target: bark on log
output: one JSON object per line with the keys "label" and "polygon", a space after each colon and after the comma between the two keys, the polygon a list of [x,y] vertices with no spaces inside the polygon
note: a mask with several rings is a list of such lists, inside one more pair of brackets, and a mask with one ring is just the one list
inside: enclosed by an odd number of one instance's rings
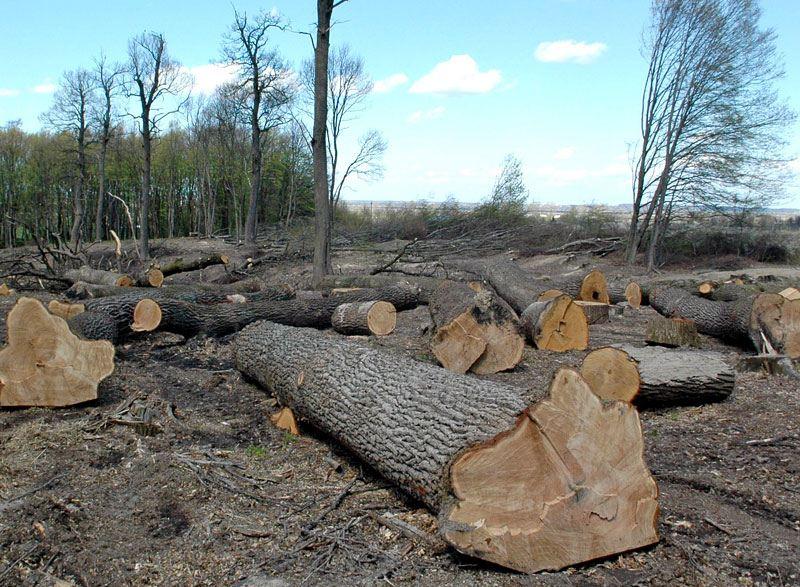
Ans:
{"label": "bark on log", "polygon": [[[285,300],[222,304],[201,304],[168,298],[156,299],[163,317],[157,329],[189,336],[204,333],[211,336],[221,336],[235,332],[254,321],[265,320],[296,326],[330,327],[332,314],[338,306],[344,303],[370,301],[385,301],[391,303],[399,310],[415,307],[420,302],[418,289],[407,286],[396,286],[377,290],[365,289],[345,295],[319,300]],[[107,338],[110,330],[108,319],[113,323],[114,336],[109,339],[117,342],[130,334],[135,307],[143,298],[139,294],[132,296],[121,296],[89,300],[84,303],[87,311],[70,320],[70,327],[79,335],[88,339]]]}
{"label": "bark on log", "polygon": [[396,323],[396,309],[391,303],[382,301],[344,303],[335,309],[331,319],[333,329],[340,333],[350,335],[388,335],[394,330]]}
{"label": "bark on log", "polygon": [[608,322],[609,318],[609,304],[597,302],[590,302],[579,300],[573,301],[584,313],[589,325]]}
{"label": "bark on log", "polygon": [[163,284],[165,279],[163,273],[158,268],[153,267],[133,275],[131,277],[133,281],[132,285],[140,287],[147,287],[160,288]]}
{"label": "bark on log", "polygon": [[240,282],[226,286],[203,284],[197,284],[190,286],[167,286],[160,288],[156,291],[151,288],[141,288],[110,286],[100,286],[79,282],[65,292],[67,297],[78,300],[107,297],[136,295],[146,297],[179,299],[197,303],[227,303],[232,295],[241,294],[247,301],[261,301],[291,299],[296,292],[287,284],[282,284],[270,286],[264,285],[255,280],[248,280],[248,282]]}
{"label": "bark on log", "polygon": [[9,313],[7,320],[7,345],[0,353],[0,406],[66,406],[96,399],[98,383],[114,371],[114,347],[107,341],[88,341],[80,339],[70,331],[64,319],[50,314],[38,300],[22,297]]}
{"label": "bark on log", "polygon": [[99,285],[128,287],[133,285],[133,279],[127,275],[96,269],[87,266],[83,266],[77,269],[68,270],[64,272],[63,277],[73,283],[80,282],[84,282]]}
{"label": "bark on log", "polygon": [[430,295],[429,310],[436,330],[431,343],[431,350],[442,366],[459,374],[470,370],[478,374],[491,374],[514,368],[521,361],[524,344],[524,339],[516,314],[506,303],[491,291],[479,286],[450,281],[446,281]]}
{"label": "bark on log", "polygon": [[426,277],[413,277],[388,274],[379,274],[375,275],[330,275],[323,277],[318,288],[323,291],[330,291],[334,289],[355,288],[362,288],[377,289],[402,284],[410,285],[419,288],[422,294],[421,303],[427,303],[432,292],[442,283],[441,279]]}
{"label": "bark on log", "polygon": [[237,281],[237,277],[230,271],[228,265],[218,264],[195,270],[172,274],[165,278],[164,285],[190,285],[198,283],[211,284],[220,284],[225,285],[233,283]]}
{"label": "bark on log", "polygon": [[611,399],[634,402],[638,405],[697,405],[724,400],[733,392],[735,381],[735,371],[726,363],[722,354],[711,351],[669,349],[662,347],[634,347],[630,345],[615,345],[596,350],[586,356],[581,367],[581,374],[595,393],[602,399]]}
{"label": "bark on log", "polygon": [[570,350],[584,350],[588,345],[589,336],[588,323],[585,314],[581,308],[576,305],[568,295],[563,294],[552,299],[533,303],[522,313],[521,320],[523,329],[529,341],[535,346],[540,349],[562,352]]}
{"label": "bark on log", "polygon": [[647,321],[645,332],[645,343],[671,347],[676,347],[689,346],[698,348],[701,346],[696,325],[693,321],[681,318],[668,318],[659,315],[655,315]]}
{"label": "bark on log", "polygon": [[658,288],[650,293],[650,306],[666,317],[680,317],[694,321],[699,332],[741,344],[751,343],[759,352],[763,350],[773,350],[793,358],[800,358],[800,300],[788,300],[777,294],[764,293],[729,302],[719,302],[703,299],[677,288]]}
{"label": "bark on log", "polygon": [[549,399],[529,407],[513,387],[460,375],[381,349],[370,348],[315,331],[262,322],[246,328],[235,340],[236,367],[270,391],[299,417],[317,427],[439,515],[439,529],[445,540],[459,551],[523,572],[554,570],[657,542],[657,488],[644,463],[642,434],[636,409],[620,402],[604,406],[575,371],[564,369],[556,374]]}
{"label": "bark on log", "polygon": [[208,266],[220,264],[226,265],[230,262],[229,257],[223,254],[201,254],[193,256],[181,256],[159,261],[158,267],[165,277],[177,273],[202,269]]}
{"label": "bark on log", "polygon": [[642,303],[642,291],[638,282],[634,281],[619,282],[608,285],[609,302],[615,304],[626,302],[633,308],[638,309]]}

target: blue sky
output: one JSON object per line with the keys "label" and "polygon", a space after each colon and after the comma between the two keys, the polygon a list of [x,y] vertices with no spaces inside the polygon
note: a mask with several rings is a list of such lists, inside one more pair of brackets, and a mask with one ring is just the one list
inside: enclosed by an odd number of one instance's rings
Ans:
{"label": "blue sky", "polygon": [[[533,199],[540,202],[620,204],[630,201],[629,147],[637,140],[641,88],[647,65],[640,53],[641,32],[649,17],[648,0],[505,0],[501,2],[350,0],[336,10],[333,43],[347,43],[364,58],[377,87],[360,119],[347,130],[351,142],[370,127],[381,131],[389,143],[383,180],[355,186],[345,197],[352,199],[426,199],[437,202],[450,195],[462,201],[477,201],[487,194],[504,156],[511,152],[522,160]],[[147,29],[164,33],[171,53],[196,75],[195,93],[203,93],[224,77],[211,63],[219,59],[220,38],[233,17],[231,3],[218,1],[40,0],[0,0],[0,123],[19,118],[28,131],[39,128],[38,115],[49,107],[55,84],[64,70],[89,65],[102,49],[111,59],[123,59],[128,37]],[[764,25],[775,28],[787,74],[779,88],[797,112],[800,107],[800,0],[764,0]],[[314,0],[268,1],[236,0],[239,11],[278,10],[297,29],[311,31],[316,16]],[[273,36],[284,57],[295,66],[311,56],[311,46],[306,36],[284,33]],[[788,130],[791,157],[800,157],[800,125]],[[800,208],[800,183],[792,184],[785,205]]]}

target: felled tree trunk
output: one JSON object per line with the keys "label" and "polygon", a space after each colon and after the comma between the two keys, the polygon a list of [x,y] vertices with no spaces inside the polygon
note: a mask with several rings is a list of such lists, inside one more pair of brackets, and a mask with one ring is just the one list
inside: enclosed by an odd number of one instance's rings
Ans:
{"label": "felled tree trunk", "polygon": [[699,347],[701,346],[696,325],[693,321],[681,318],[669,318],[659,315],[654,315],[648,320],[645,330],[645,343],[671,347],[681,347],[686,346]]}
{"label": "felled tree trunk", "polygon": [[133,285],[140,287],[147,287],[160,288],[163,284],[165,279],[163,273],[158,269],[153,267],[133,275],[131,277],[133,281]]}
{"label": "felled tree trunk", "polygon": [[[296,326],[312,326],[318,328],[331,327],[331,318],[336,308],[345,302],[384,301],[391,303],[399,310],[415,307],[419,302],[419,292],[415,288],[398,286],[376,290],[361,290],[345,295],[317,300],[288,300],[219,304],[201,304],[166,298],[156,300],[161,312],[160,330],[191,336],[202,333],[212,336],[221,336],[235,332],[254,321],[265,320]],[[76,333],[88,339],[106,338],[109,330],[108,319],[116,326],[116,334],[111,340],[118,341],[130,334],[134,311],[138,303],[144,299],[139,295],[89,300],[84,304],[87,311],[70,320],[70,325]]]}
{"label": "felled tree trunk", "polygon": [[800,300],[789,300],[777,294],[763,293],[729,302],[718,302],[700,298],[680,289],[666,287],[650,291],[650,305],[666,317],[679,317],[694,321],[699,332],[741,344],[749,342],[758,350],[772,350],[794,358],[800,357]]}
{"label": "felled tree trunk", "polygon": [[133,285],[133,279],[127,275],[96,269],[87,266],[83,266],[78,269],[66,270],[63,275],[64,278],[74,283],[79,282],[84,282],[99,285],[128,287]]}
{"label": "felled tree trunk", "polygon": [[130,295],[139,292],[145,296],[162,296],[202,303],[214,303],[225,302],[227,297],[236,294],[260,294],[249,298],[266,300],[271,299],[291,299],[295,292],[288,284],[270,285],[263,284],[256,280],[248,280],[226,285],[194,284],[190,286],[180,285],[173,285],[161,287],[157,293],[152,289],[112,286],[96,285],[79,282],[75,284],[65,292],[66,296],[75,300]]}
{"label": "felled tree trunk", "polygon": [[581,374],[599,398],[634,402],[638,405],[696,405],[724,400],[733,392],[735,381],[735,371],[726,363],[722,354],[710,351],[668,349],[661,347],[648,347],[640,348],[629,345],[617,345],[596,350],[588,354],[581,367]]}
{"label": "felled tree trunk", "polygon": [[263,322],[243,330],[234,343],[237,368],[272,392],[301,418],[331,436],[395,484],[439,514],[439,532],[456,550],[523,572],[557,569],[657,542],[657,488],[644,463],[642,434],[636,410],[620,402],[605,407],[576,372],[564,369],[556,374],[549,399],[529,407],[513,387],[460,375],[385,350],[367,347],[318,332]]}
{"label": "felled tree trunk", "polygon": [[577,300],[574,302],[584,313],[589,325],[608,322],[609,318],[609,304],[597,302],[592,302]]}
{"label": "felled tree trunk", "polygon": [[391,303],[382,301],[369,301],[367,302],[357,302],[342,304],[336,308],[331,318],[332,327],[336,331],[343,334],[354,335],[374,334],[380,336],[389,334],[394,330],[396,323],[396,309]]}
{"label": "felled tree trunk", "polygon": [[517,317],[510,307],[489,290],[478,286],[471,287],[463,283],[446,281],[433,292],[429,301],[429,310],[436,329],[431,344],[432,351],[442,366],[455,372],[464,373],[469,370],[479,374],[491,374],[514,368],[521,361],[524,344],[524,340]]}
{"label": "felled tree trunk", "polygon": [[236,276],[231,273],[228,265],[220,264],[208,266],[204,268],[184,272],[174,273],[165,278],[165,285],[189,285],[198,283],[211,284],[229,284],[236,281]]}
{"label": "felled tree trunk", "polygon": [[50,314],[38,300],[22,297],[9,313],[7,320],[7,345],[0,353],[0,406],[66,406],[96,399],[99,382],[114,371],[114,348],[108,341],[83,341],[71,332],[63,318]]}
{"label": "felled tree trunk", "polygon": [[562,352],[570,350],[584,350],[588,345],[589,333],[586,315],[581,308],[576,305],[568,295],[562,294],[553,298],[531,304],[522,314],[521,319],[523,329],[529,341],[540,349]]}
{"label": "felled tree trunk", "polygon": [[212,265],[220,264],[227,265],[230,260],[225,254],[200,254],[192,256],[182,256],[160,261],[158,267],[165,277],[177,273],[196,270]]}
{"label": "felled tree trunk", "polygon": [[375,275],[328,275],[323,277],[318,286],[320,290],[327,291],[338,289],[364,288],[375,289],[393,286],[400,284],[405,284],[413,286],[419,289],[422,295],[421,302],[426,304],[431,293],[442,283],[441,279],[428,277],[385,274]]}
{"label": "felled tree trunk", "polygon": [[634,281],[628,281],[627,283],[623,282],[618,282],[609,284],[608,289],[609,301],[614,304],[626,302],[633,308],[638,309],[642,303],[642,291],[638,282]]}

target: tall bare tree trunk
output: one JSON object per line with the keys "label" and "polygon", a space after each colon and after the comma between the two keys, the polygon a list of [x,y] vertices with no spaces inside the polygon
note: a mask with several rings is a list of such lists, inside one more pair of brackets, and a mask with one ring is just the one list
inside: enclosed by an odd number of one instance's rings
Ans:
{"label": "tall bare tree trunk", "polygon": [[104,216],[105,194],[106,170],[107,140],[103,140],[101,144],[101,148],[99,156],[98,176],[98,196],[96,209],[95,230],[95,241],[102,241],[104,237]]}
{"label": "tall bare tree trunk", "polygon": [[142,123],[143,155],[142,186],[140,200],[140,209],[139,220],[140,224],[139,235],[139,254],[142,259],[149,259],[149,241],[148,220],[151,184],[151,132],[148,112],[143,118]]}
{"label": "tall bare tree trunk", "polygon": [[[251,186],[249,202],[245,226],[245,242],[249,244],[254,244],[256,240],[258,206],[261,188],[262,164],[261,135],[261,130],[259,120],[259,106],[254,106],[252,117],[252,131],[251,154],[252,163],[251,178]],[[260,95],[254,98],[254,104],[260,103]]]}

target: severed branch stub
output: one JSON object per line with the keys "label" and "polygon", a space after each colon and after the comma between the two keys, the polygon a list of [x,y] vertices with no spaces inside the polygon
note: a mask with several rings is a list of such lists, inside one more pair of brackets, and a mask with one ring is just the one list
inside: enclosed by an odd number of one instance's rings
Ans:
{"label": "severed branch stub", "polygon": [[440,533],[451,546],[464,553],[522,572],[559,569],[657,542],[657,487],[644,462],[642,433],[636,409],[622,402],[601,402],[577,372],[564,368],[555,375],[548,400],[530,406],[513,387],[459,374],[388,351],[329,336],[308,328],[292,328],[264,321],[247,327],[234,341],[236,367],[273,393],[282,405],[347,448],[389,480],[439,514]]}
{"label": "severed branch stub", "polygon": [[22,297],[11,310],[7,318],[8,344],[0,353],[0,406],[67,406],[96,399],[99,382],[114,371],[114,348],[109,341],[90,341],[82,340],[72,333],[63,318],[50,314],[38,300]]}

